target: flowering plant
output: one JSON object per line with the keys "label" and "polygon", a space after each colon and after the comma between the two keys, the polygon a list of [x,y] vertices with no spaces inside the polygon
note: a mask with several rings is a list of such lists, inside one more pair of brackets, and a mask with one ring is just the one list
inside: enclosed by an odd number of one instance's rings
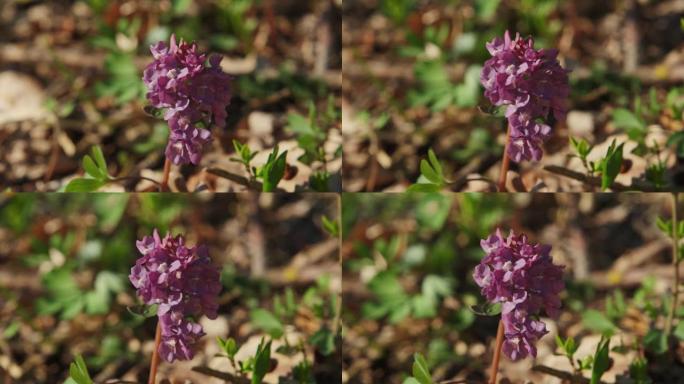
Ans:
{"label": "flowering plant", "polygon": [[550,136],[551,128],[546,122],[551,114],[557,119],[563,118],[566,110],[565,101],[569,94],[567,70],[563,69],[557,59],[558,50],[534,49],[534,41],[531,37],[524,39],[517,33],[515,39],[511,39],[507,30],[503,39],[497,37],[485,46],[493,57],[486,61],[481,74],[481,82],[485,89],[485,95],[495,106],[507,105],[505,114],[509,125],[509,142],[506,149],[507,155],[517,162],[524,160],[540,160],[542,156],[541,144]]}
{"label": "flowering plant", "polygon": [[482,248],[487,254],[475,269],[473,276],[483,295],[491,303],[502,303],[501,323],[503,327],[504,338],[502,346],[504,354],[512,360],[519,360],[529,356],[536,356],[535,342],[548,332],[544,323],[538,319],[542,312],[554,318],[559,314],[560,302],[559,294],[565,287],[562,279],[563,267],[554,264],[550,254],[551,247],[547,245],[530,243],[524,234],[517,235],[512,232],[505,238],[498,229],[497,232],[481,242]]}
{"label": "flowering plant", "polygon": [[146,236],[135,244],[142,255],[131,269],[130,280],[142,300],[148,305],[158,305],[158,313],[161,339],[157,351],[167,362],[192,359],[194,353],[192,347],[204,334],[202,327],[196,320],[204,314],[211,319],[216,319],[218,310],[217,296],[221,289],[218,269],[212,266],[207,247],[201,245],[196,247],[186,247],[183,236],[172,237],[169,233],[162,239],[155,228],[152,236]]}
{"label": "flowering plant", "polygon": [[[492,57],[486,61],[480,73],[480,82],[485,89],[484,94],[494,106],[506,106],[505,115],[507,119],[508,131],[499,180],[497,186],[499,191],[504,191],[510,159],[518,163],[524,160],[540,161],[543,155],[542,144],[551,136],[552,128],[550,121],[551,117],[557,120],[564,118],[567,108],[566,101],[570,92],[568,76],[568,70],[562,68],[557,58],[558,51],[554,49],[534,49],[534,40],[530,37],[523,39],[518,33],[513,40],[507,30],[502,38],[497,37],[485,45]],[[408,190],[414,191],[438,191],[457,182],[451,181],[444,176],[442,166],[431,149],[428,153],[429,162],[422,159],[420,165],[421,179]]]}
{"label": "flowering plant", "polygon": [[203,148],[211,139],[211,132],[207,129],[212,123],[220,128],[225,127],[226,109],[231,97],[231,77],[222,71],[220,66],[221,56],[212,54],[208,59],[206,54],[198,52],[196,43],[178,42],[172,34],[168,47],[164,42],[159,42],[150,48],[154,59],[145,69],[143,79],[148,89],[147,97],[153,107],[165,110],[163,117],[168,122],[170,129],[169,141],[166,148],[166,156],[176,165],[200,162]]}

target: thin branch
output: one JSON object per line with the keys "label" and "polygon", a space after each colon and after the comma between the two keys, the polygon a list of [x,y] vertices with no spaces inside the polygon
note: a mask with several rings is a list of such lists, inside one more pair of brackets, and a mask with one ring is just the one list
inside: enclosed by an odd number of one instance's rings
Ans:
{"label": "thin branch", "polygon": [[229,383],[236,384],[250,384],[251,382],[250,380],[225,372],[215,370],[208,367],[201,366],[197,366],[192,368],[192,372],[193,371],[209,376],[221,379]]}
{"label": "thin branch", "polygon": [[[576,375],[569,372],[558,370],[547,366],[541,365],[537,365],[533,367],[532,366],[532,370],[553,376],[572,383],[581,384],[586,384],[590,383],[590,380],[580,375]],[[600,380],[599,384],[607,384]]]}
{"label": "thin branch", "polygon": [[[585,174],[568,169],[561,166],[553,165],[547,165],[542,168],[549,172],[576,180],[592,186],[601,187],[601,178],[592,176],[585,175]],[[657,191],[657,189],[647,184],[642,183],[629,186],[616,182],[615,182],[609,187],[614,191],[637,191],[652,192]]]}
{"label": "thin branch", "polygon": [[480,181],[488,184],[492,191],[497,191],[497,183],[493,181],[486,177],[480,176],[473,177],[468,177],[460,179],[454,182],[448,183],[449,189],[451,191],[460,191],[465,187],[471,182]]}
{"label": "thin branch", "polygon": [[243,176],[237,175],[219,168],[208,168],[206,171],[209,173],[229,180],[244,186],[250,189],[260,191],[262,190],[262,184],[256,181],[252,182]]}
{"label": "thin branch", "polygon": [[130,180],[144,180],[152,182],[160,188],[161,188],[162,184],[158,181],[151,178],[146,177],[142,176],[125,176],[123,177],[119,177],[109,180],[109,182],[118,182]]}

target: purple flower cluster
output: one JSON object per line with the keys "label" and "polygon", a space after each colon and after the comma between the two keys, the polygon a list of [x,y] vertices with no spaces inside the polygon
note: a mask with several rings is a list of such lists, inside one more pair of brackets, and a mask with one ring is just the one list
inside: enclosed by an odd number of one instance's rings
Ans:
{"label": "purple flower cluster", "polygon": [[220,66],[221,56],[213,55],[206,59],[206,54],[198,53],[196,43],[190,44],[181,40],[178,45],[172,34],[169,47],[162,41],[150,47],[155,60],[145,68],[143,79],[148,89],[147,98],[155,108],[165,109],[164,118],[168,123],[171,131],[165,154],[175,164],[198,164],[201,159],[203,147],[211,140],[211,134],[208,128],[212,122],[223,129],[227,115],[226,109],[231,97],[231,77],[222,71]]}
{"label": "purple flower cluster", "polygon": [[568,71],[562,68],[557,59],[557,50],[534,49],[534,42],[532,38],[522,39],[518,33],[513,41],[506,30],[503,40],[497,37],[485,46],[493,57],[487,60],[481,73],[481,82],[485,89],[485,96],[495,105],[507,105],[506,115],[510,128],[510,143],[507,154],[517,163],[524,159],[539,161],[542,156],[542,143],[550,136],[551,127],[544,123],[552,112],[556,119],[562,119],[566,110],[565,101],[569,96]]}
{"label": "purple flower cluster", "polygon": [[211,319],[216,319],[218,309],[217,296],[221,289],[218,269],[213,266],[206,247],[200,246],[190,248],[186,247],[182,236],[172,237],[168,234],[162,239],[155,228],[152,236],[147,236],[135,243],[143,256],[136,261],[129,277],[138,294],[147,305],[157,304],[162,338],[158,351],[165,360],[172,362],[176,359],[187,360],[193,357],[192,347],[204,333],[201,325],[193,321],[204,315]]}
{"label": "purple flower cluster", "polygon": [[558,317],[561,304],[559,294],[564,288],[562,277],[564,267],[554,265],[550,254],[551,246],[529,243],[526,235],[516,235],[511,231],[508,237],[503,238],[501,231],[497,229],[496,233],[481,241],[481,246],[487,254],[475,269],[473,276],[483,295],[490,303],[502,303],[502,320],[504,325],[505,339],[502,347],[504,354],[513,360],[523,359],[529,355],[536,357],[536,341],[548,332],[544,323],[537,319],[543,309],[549,317]]}

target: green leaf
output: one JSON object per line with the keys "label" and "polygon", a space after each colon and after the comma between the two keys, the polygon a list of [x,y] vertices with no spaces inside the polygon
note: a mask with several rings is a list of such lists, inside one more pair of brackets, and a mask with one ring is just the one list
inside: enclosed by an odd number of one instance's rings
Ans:
{"label": "green leaf", "polygon": [[573,148],[578,155],[582,159],[586,159],[592,148],[587,141],[582,138],[577,138],[570,137],[571,144]]}
{"label": "green leaf", "polygon": [[110,299],[109,295],[105,292],[94,291],[90,291],[85,294],[84,298],[84,302],[86,313],[91,314],[104,314],[108,312],[110,305]]}
{"label": "green leaf", "polygon": [[284,327],[280,320],[273,315],[270,311],[264,309],[259,308],[252,310],[250,315],[252,324],[257,328],[261,329],[275,339],[280,338],[284,333]]}
{"label": "green leaf", "polygon": [[480,128],[474,128],[468,136],[468,140],[465,146],[452,150],[452,157],[460,163],[466,163],[476,155],[490,153],[499,153],[500,148],[490,133],[486,129]]}
{"label": "green leaf", "polygon": [[617,290],[612,295],[607,297],[606,302],[606,313],[610,319],[618,319],[623,317],[627,309],[626,304],[624,300],[624,296],[621,290]]}
{"label": "green leaf", "polygon": [[435,193],[422,195],[415,209],[415,215],[418,222],[421,227],[426,227],[435,230],[441,229],[445,224],[448,218],[453,201],[449,196]]}
{"label": "green leaf", "polygon": [[437,172],[437,171],[433,169],[429,162],[422,158],[420,165],[421,174],[431,182],[437,185],[442,185],[443,181],[441,177]]}
{"label": "green leaf", "polygon": [[217,341],[219,344],[221,348],[230,358],[234,358],[234,357],[239,350],[240,349],[237,345],[236,341],[232,338],[228,338],[227,340],[223,340],[223,339],[217,336]]}
{"label": "green leaf", "polygon": [[95,179],[102,179],[105,175],[102,174],[100,170],[90,156],[86,155],[83,159],[82,161],[82,165],[86,173]]}
{"label": "green leaf", "polygon": [[563,350],[564,352],[565,350],[565,344],[562,339],[558,334],[556,334],[555,341],[558,348]]}
{"label": "green leaf", "polygon": [[294,291],[289,287],[288,287],[285,292],[285,306],[287,313],[289,317],[293,317],[296,313],[297,307],[296,299],[295,298]]}
{"label": "green leaf", "polygon": [[404,380],[402,384],[420,384],[420,382],[414,378],[413,377],[409,377]]}
{"label": "green leaf", "polygon": [[434,170],[437,175],[439,175],[439,178],[443,180],[444,178],[444,174],[443,167],[442,167],[433,150],[430,148],[428,151],[428,157],[430,164]]}
{"label": "green leaf", "polygon": [[193,1],[191,0],[172,0],[172,7],[173,11],[176,15],[185,13]]}
{"label": "green leaf", "polygon": [[501,0],[475,0],[475,9],[476,15],[480,20],[485,21],[490,21],[495,14]]}
{"label": "green leaf", "polygon": [[61,319],[68,320],[73,318],[82,312],[85,306],[85,297],[79,297],[64,303],[64,308],[61,314]]}
{"label": "green leaf", "polygon": [[589,309],[584,312],[582,316],[582,321],[585,327],[591,330],[599,332],[603,334],[611,334],[615,331],[616,327],[611,320],[607,317],[601,312],[593,309]]}
{"label": "green leaf", "polygon": [[412,369],[412,373],[415,379],[421,384],[431,384],[433,383],[428,367],[427,363],[424,357],[421,354],[417,353],[414,356],[414,363]]}
{"label": "green leaf", "polygon": [[142,305],[127,307],[128,312],[132,314],[133,316],[145,319],[146,318],[152,317],[157,315],[158,305],[154,304],[155,305]]}
{"label": "green leaf", "polygon": [[620,172],[623,158],[623,149],[624,143],[623,143],[616,147],[615,139],[609,148],[605,159],[603,159],[601,166],[602,176],[602,190],[605,190],[611,187],[615,179]]}
{"label": "green leaf", "polygon": [[655,88],[652,86],[649,90],[649,104],[650,112],[653,114],[658,114],[661,112],[662,108],[657,98],[657,92]]}
{"label": "green leaf", "polygon": [[466,71],[463,83],[459,84],[454,87],[454,95],[457,105],[461,107],[472,107],[478,104],[480,93],[480,74],[483,66],[478,65],[470,65]]}
{"label": "green leaf", "polygon": [[661,230],[662,233],[669,237],[673,236],[672,235],[672,222],[673,221],[664,219],[658,216],[657,218],[656,216],[656,223],[657,227]]}
{"label": "green leaf", "polygon": [[54,269],[43,276],[42,280],[42,284],[47,292],[61,299],[68,299],[80,296],[81,292],[70,271],[65,268],[61,268],[57,269]]}
{"label": "green leaf", "polygon": [[407,190],[407,192],[424,193],[432,193],[442,191],[440,190],[444,187],[443,186],[435,184],[429,183],[431,184],[425,183],[418,183],[410,186]]}
{"label": "green leaf", "polygon": [[330,182],[331,176],[328,172],[324,171],[318,171],[312,173],[309,178],[309,184],[312,190],[318,192],[329,192],[331,188],[330,187]]}
{"label": "green leaf", "polygon": [[107,167],[105,159],[102,151],[100,147],[98,146],[93,146],[91,149],[91,153],[94,160],[100,170],[101,170],[103,175],[107,175]]}
{"label": "green leaf", "polygon": [[629,377],[633,380],[635,384],[650,384],[653,382],[648,375],[648,363],[646,359],[642,357],[637,357],[630,363],[629,370]]}
{"label": "green leaf", "polygon": [[[98,219],[98,225],[101,230],[108,233],[113,232],[121,221],[128,205],[129,200],[132,198],[132,195],[124,193],[116,193],[112,194],[106,194],[98,195],[93,201],[94,209]],[[94,257],[101,257],[102,240],[99,239],[91,241],[100,244],[98,252]]]}
{"label": "green leaf", "polygon": [[294,113],[287,116],[288,122],[287,129],[296,134],[298,145],[305,153],[297,159],[310,166],[313,161],[318,160],[322,162],[325,161],[325,154],[322,149],[326,137],[325,133],[317,123],[317,114],[315,104],[309,101],[309,112],[308,117]]}
{"label": "green leaf", "polygon": [[116,293],[122,292],[125,288],[123,280],[121,276],[112,272],[104,270],[98,273],[96,280],[94,285],[96,290],[101,292]]}
{"label": "green leaf", "polygon": [[253,374],[252,375],[251,384],[261,384],[265,375],[269,372],[270,368],[271,342],[265,343],[263,337],[257,349],[255,357]]}
{"label": "green leaf", "polygon": [[432,60],[430,61],[420,61],[416,62],[414,69],[415,76],[428,90],[449,87],[453,86],[452,85],[449,79],[449,75],[443,62],[438,60]]}
{"label": "green leaf", "polygon": [[610,338],[604,337],[603,336],[597,347],[596,351],[594,355],[594,361],[592,370],[592,374],[590,384],[599,384],[602,376],[609,368],[610,364],[609,353]]}
{"label": "green leaf", "polygon": [[679,321],[673,333],[673,335],[681,340],[684,340],[684,320],[679,320]]}
{"label": "green leaf", "polygon": [[668,351],[668,341],[664,332],[660,330],[656,329],[651,329],[644,337],[643,342],[644,346],[648,349],[652,351],[657,354],[662,354]]}
{"label": "green leaf", "polygon": [[286,167],[286,159],[287,151],[283,152],[282,154],[278,155],[279,148],[276,146],[270,155],[267,162],[261,170],[261,174],[263,181],[262,192],[273,192],[284,175]]}
{"label": "green leaf", "polygon": [[153,126],[151,134],[144,138],[135,142],[132,147],[133,151],[137,154],[148,154],[156,151],[160,151],[166,146],[169,135],[169,126],[163,123],[158,123]]}
{"label": "green leaf", "polygon": [[70,370],[69,368],[70,378],[78,384],[93,384],[92,380],[87,369],[87,367],[82,357],[83,356],[78,355],[73,363],[70,364]]}
{"label": "green leaf", "polygon": [[574,338],[570,337],[569,336],[565,343],[565,349],[571,358],[577,350],[578,346],[575,342]]}
{"label": "green leaf", "polygon": [[243,146],[238,140],[234,139],[232,141],[236,154],[241,154],[242,150],[242,146]]}
{"label": "green leaf", "polygon": [[684,131],[674,132],[668,139],[667,142],[667,147],[674,147],[676,152],[679,157],[684,157]]}
{"label": "green leaf", "polygon": [[122,278],[118,275],[108,271],[101,271],[95,279],[94,290],[87,293],[84,298],[86,312],[90,314],[104,314],[108,312],[110,308],[111,299],[114,294],[123,291],[124,289]]}
{"label": "green leaf", "polygon": [[581,359],[577,359],[580,371],[592,369],[593,363],[593,359],[594,359],[593,355],[588,355]]}
{"label": "green leaf", "polygon": [[412,307],[411,302],[407,301],[399,303],[391,308],[388,318],[388,321],[393,324],[395,324],[403,320],[411,314]]}
{"label": "green leaf", "polygon": [[334,237],[338,237],[340,234],[339,228],[339,224],[336,220],[332,220],[328,219],[324,214],[321,218],[322,219],[322,223],[324,230]]}
{"label": "green leaf", "polygon": [[253,153],[247,144],[243,144],[238,141],[234,139],[233,144],[236,154],[240,156],[240,160],[235,160],[249,166],[250,161],[258,154],[255,152]]}
{"label": "green leaf", "polygon": [[312,127],[311,122],[309,118],[296,113],[292,113],[287,115],[287,127],[294,133],[300,135],[314,135],[317,133]]}
{"label": "green leaf", "polygon": [[144,96],[146,90],[139,72],[134,60],[134,54],[131,52],[123,52],[118,50],[114,44],[112,48],[117,50],[109,53],[105,58],[105,65],[106,78],[104,81],[96,83],[94,88],[95,92],[98,97],[114,97],[117,104],[122,104],[129,101]]}
{"label": "green leaf", "polygon": [[104,186],[106,182],[102,180],[93,179],[85,178],[75,178],[68,183],[65,189],[65,192],[73,193],[92,192],[96,191],[100,188]]}
{"label": "green leaf", "polygon": [[452,292],[451,286],[451,282],[447,278],[436,275],[428,275],[422,282],[422,294],[436,301],[440,297],[445,297],[449,296]]}
{"label": "green leaf", "polygon": [[335,335],[323,325],[318,331],[311,336],[309,340],[312,345],[317,348],[319,352],[325,356],[332,354],[335,350]]}
{"label": "green leaf", "polygon": [[614,110],[612,116],[614,125],[618,128],[625,130],[630,138],[633,140],[638,140],[646,131],[646,124],[642,120],[629,110],[620,108]]}
{"label": "green leaf", "polygon": [[107,335],[99,341],[99,347],[96,356],[89,358],[87,362],[96,369],[101,369],[108,364],[120,358],[129,358],[129,353],[121,337],[117,335]]}
{"label": "green leaf", "polygon": [[500,303],[493,303],[485,302],[485,303],[473,305],[468,308],[474,313],[481,316],[497,316],[501,313],[502,307]]}
{"label": "green leaf", "polygon": [[568,337],[565,341],[558,335],[556,335],[556,342],[557,346],[561,349],[568,358],[572,360],[573,356],[576,351],[578,347],[575,343],[574,338]]}
{"label": "green leaf", "polygon": [[435,316],[437,312],[437,300],[432,297],[424,295],[416,295],[411,298],[411,302],[413,311],[413,315],[418,318],[430,318]]}
{"label": "green leaf", "polygon": [[3,332],[3,338],[7,340],[8,340],[15,336],[18,331],[19,331],[21,324],[19,321],[15,321],[6,327],[6,328]]}
{"label": "green leaf", "polygon": [[383,271],[373,277],[368,284],[368,288],[382,301],[385,302],[394,300],[401,301],[405,298],[404,290],[395,274],[390,271]]}

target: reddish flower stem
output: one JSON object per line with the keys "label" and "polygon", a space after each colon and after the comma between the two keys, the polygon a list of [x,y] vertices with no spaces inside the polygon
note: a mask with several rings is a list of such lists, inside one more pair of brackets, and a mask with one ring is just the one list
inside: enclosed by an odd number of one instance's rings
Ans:
{"label": "reddish flower stem", "polygon": [[161,185],[161,190],[164,192],[169,191],[169,187],[168,184],[170,175],[171,163],[171,162],[167,157],[164,164],[163,177]]}
{"label": "reddish flower stem", "polygon": [[489,384],[496,384],[496,381],[501,353],[503,343],[504,339],[504,327],[501,319],[499,322],[494,353],[494,355],[491,367]]}
{"label": "reddish flower stem", "polygon": [[505,144],[504,150],[498,184],[498,192],[506,192],[506,184],[507,174],[509,167],[510,159],[508,155],[508,151],[510,144],[510,125],[507,125],[506,143]]}
{"label": "reddish flower stem", "polygon": [[150,372],[148,384],[155,384],[156,380],[156,374],[158,365],[159,357],[159,347],[161,340],[161,327],[159,321],[156,328],[155,343],[150,368]]}

